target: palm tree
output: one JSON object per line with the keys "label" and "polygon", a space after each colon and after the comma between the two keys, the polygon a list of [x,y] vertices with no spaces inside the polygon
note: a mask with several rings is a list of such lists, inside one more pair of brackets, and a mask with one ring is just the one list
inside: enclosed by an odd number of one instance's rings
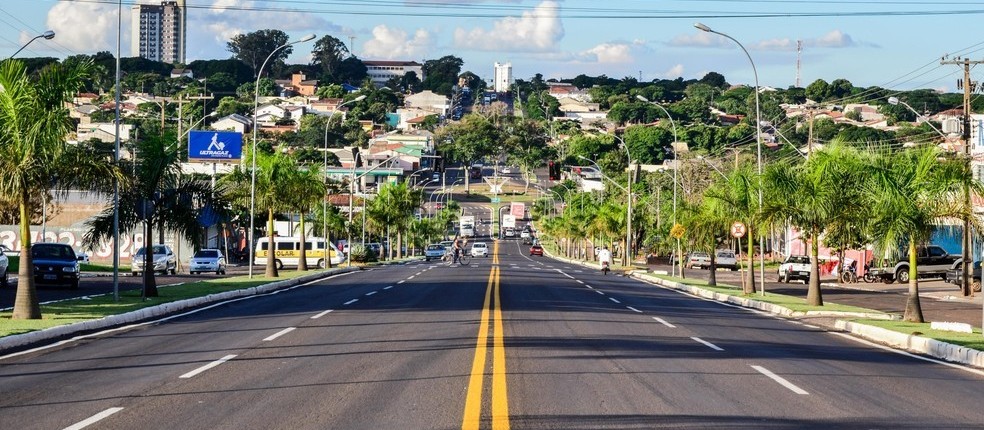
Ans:
{"label": "palm tree", "polygon": [[[251,157],[256,156],[256,167],[255,204],[258,209],[267,212],[267,234],[271,245],[270,256],[266,261],[265,276],[271,278],[279,276],[273,255],[273,245],[275,241],[274,214],[289,207],[285,191],[290,187],[292,174],[296,169],[296,164],[285,154],[268,154],[261,152],[247,154],[243,165],[250,165],[252,161]],[[228,198],[236,203],[241,207],[249,208],[252,176],[250,172],[238,166],[232,172],[220,181],[228,186]]]}
{"label": "palm tree", "polygon": [[[306,259],[307,255],[305,220],[314,207],[319,207],[326,193],[326,186],[323,180],[323,176],[316,170],[297,166],[295,161],[295,169],[289,173],[288,185],[285,191],[288,209],[299,211],[300,215],[299,235],[301,244],[300,257],[298,264],[298,271],[307,271]],[[324,256],[325,266],[330,258],[330,247],[326,241],[326,248]]]}
{"label": "palm tree", "polygon": [[722,214],[734,221],[742,221],[747,227],[745,237],[748,243],[747,261],[749,269],[743,286],[743,292],[750,295],[756,291],[754,283],[754,245],[752,239],[759,213],[757,176],[749,166],[743,166],[730,172],[724,181],[713,185],[707,190],[705,196],[718,202]]}
{"label": "palm tree", "polygon": [[680,217],[680,224],[686,227],[686,234],[691,240],[694,248],[707,252],[710,258],[709,285],[716,286],[716,249],[728,239],[728,233],[731,222],[723,213],[718,201],[710,199],[704,199],[694,204],[684,201],[677,210]]}
{"label": "palm tree", "polygon": [[30,78],[23,63],[15,60],[7,60],[0,63],[0,172],[0,196],[18,203],[21,239],[19,278],[12,319],[41,319],[41,313],[34,282],[34,267],[31,256],[31,215],[36,204],[31,197],[54,190],[64,191],[71,189],[90,191],[103,191],[112,189],[113,181],[123,179],[118,169],[104,157],[68,144],[64,138],[74,128],[65,104],[82,86],[91,67],[91,61],[80,61],[70,65],[53,64],[46,67],[34,78]]}
{"label": "palm tree", "polygon": [[[980,183],[972,180],[971,172],[965,168],[963,160],[942,157],[940,150],[934,146],[923,146],[892,153],[873,153],[865,154],[871,161],[866,170],[870,178],[864,185],[871,201],[866,205],[872,210],[872,235],[881,239],[884,249],[897,249],[903,245],[907,247],[909,263],[908,296],[904,316],[905,321],[923,322],[918,286],[917,267],[917,246],[927,240],[933,229],[945,219],[954,219],[969,215],[963,201],[963,187],[970,187],[972,192],[981,193]],[[971,217],[977,225],[976,217]]]}
{"label": "palm tree", "polygon": [[[316,205],[314,209],[313,223],[313,231],[316,235],[320,235],[325,238],[328,252],[326,260],[326,268],[332,268],[330,254],[331,250],[330,245],[334,233],[340,234],[345,232],[347,219],[343,217],[337,207],[330,205],[324,206]],[[327,208],[327,213],[323,212]]]}
{"label": "palm tree", "polygon": [[[166,230],[177,232],[197,247],[203,242],[199,220],[204,213],[216,214],[225,204],[217,199],[208,181],[190,179],[181,172],[181,159],[184,152],[183,147],[171,132],[161,137],[152,135],[137,143],[137,159],[129,186],[121,193],[118,209],[120,232],[131,232],[143,225],[145,229],[144,242],[145,246],[143,279],[144,295],[148,297],[158,297],[154,271],[153,236],[155,228],[162,232]],[[113,225],[114,207],[110,204],[101,213],[86,223],[89,228],[83,243],[90,247],[113,237]]]}

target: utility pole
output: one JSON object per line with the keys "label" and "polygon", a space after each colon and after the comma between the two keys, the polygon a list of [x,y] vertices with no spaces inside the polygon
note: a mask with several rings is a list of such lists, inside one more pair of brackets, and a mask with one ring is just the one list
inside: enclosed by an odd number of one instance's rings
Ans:
{"label": "utility pole", "polygon": [[[964,149],[964,164],[966,171],[970,173],[971,163],[970,138],[970,108],[971,94],[977,84],[970,79],[970,66],[984,63],[982,60],[973,61],[966,58],[956,58],[948,61],[944,57],[941,61],[941,65],[962,65],[964,70],[964,77],[962,82],[958,82],[958,87],[962,87],[964,91],[962,131],[962,138]],[[970,272],[972,265],[971,259],[970,220],[973,209],[971,204],[969,188],[964,186],[964,197],[965,211],[962,236],[962,264],[961,289],[964,296],[972,295],[970,283]]]}

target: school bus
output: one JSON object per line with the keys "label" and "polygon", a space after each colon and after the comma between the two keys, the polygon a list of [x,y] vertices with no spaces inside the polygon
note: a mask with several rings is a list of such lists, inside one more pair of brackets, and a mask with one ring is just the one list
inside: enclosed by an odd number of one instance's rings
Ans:
{"label": "school bus", "polygon": [[[276,268],[280,269],[286,266],[297,266],[300,259],[301,243],[299,237],[284,237],[278,236],[274,238],[275,247],[274,251]],[[318,237],[305,237],[306,262],[308,266],[322,268],[326,267],[325,258],[325,239]],[[255,250],[255,264],[265,265],[270,252],[269,237],[258,238]],[[342,263],[346,257],[334,245],[329,243],[331,264],[336,265]]]}

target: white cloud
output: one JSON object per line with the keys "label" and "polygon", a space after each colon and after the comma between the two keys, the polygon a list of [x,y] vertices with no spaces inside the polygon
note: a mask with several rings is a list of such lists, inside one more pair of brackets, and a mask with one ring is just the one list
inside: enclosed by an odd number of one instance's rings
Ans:
{"label": "white cloud", "polygon": [[[849,35],[839,30],[833,30],[819,37],[802,39],[803,47],[827,48],[878,47],[876,44],[856,41]],[[678,35],[665,44],[676,47],[733,47],[735,43],[722,36],[705,32],[700,32],[692,34]],[[795,51],[797,47],[797,39],[789,38],[775,38],[763,40],[746,45],[750,50],[767,51]]]}
{"label": "white cloud", "polygon": [[730,46],[732,42],[721,36],[714,34],[701,31],[696,33],[690,34],[679,35],[670,40],[667,44],[670,46],[681,47],[715,47]]}
{"label": "white cloud", "polygon": [[684,72],[684,66],[681,64],[677,64],[669,69],[662,73],[657,73],[656,76],[665,79],[674,79],[683,76]]}
{"label": "white cloud", "polygon": [[412,40],[406,31],[396,28],[392,28],[385,25],[378,25],[372,29],[373,39],[366,42],[363,46],[360,55],[369,58],[392,59],[396,58],[409,59],[422,58],[427,52],[431,44],[430,34],[425,30],[421,29],[415,30]]}
{"label": "white cloud", "polygon": [[[56,41],[58,45],[70,50],[78,52],[91,53],[104,50],[115,52],[117,29],[117,6],[113,5],[70,1],[56,3],[48,12],[46,21],[47,27],[56,33]],[[124,26],[122,31],[125,42],[129,35],[129,9],[123,9]],[[129,43],[124,43],[124,50],[129,53]],[[25,42],[25,34],[21,34],[21,39]],[[35,36],[30,34],[27,40]]]}
{"label": "white cloud", "polygon": [[580,56],[583,61],[609,64],[616,63],[630,63],[634,62],[634,58],[631,52],[631,47],[623,43],[603,43],[581,53]]}
{"label": "white cloud", "polygon": [[547,0],[542,2],[531,11],[523,13],[521,17],[507,17],[495,22],[491,29],[477,28],[470,30],[457,28],[454,33],[454,47],[461,48],[492,51],[513,51],[540,52],[553,50],[557,43],[564,37],[564,28],[559,16],[560,5],[557,1]]}

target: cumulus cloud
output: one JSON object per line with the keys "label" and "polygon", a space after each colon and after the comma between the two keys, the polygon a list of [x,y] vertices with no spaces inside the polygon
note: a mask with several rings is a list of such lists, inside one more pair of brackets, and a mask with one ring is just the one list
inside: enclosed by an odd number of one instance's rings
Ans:
{"label": "cumulus cloud", "polygon": [[372,29],[372,39],[363,44],[361,55],[371,58],[389,59],[398,58],[420,58],[425,55],[431,44],[431,38],[429,33],[422,29],[415,30],[412,39],[406,31],[396,28],[392,28],[385,25],[378,25]]}
{"label": "cumulus cloud", "polygon": [[582,61],[610,64],[619,63],[630,63],[634,61],[630,46],[623,43],[603,43],[581,53],[579,56]]}
{"label": "cumulus cloud", "polygon": [[718,47],[729,46],[733,43],[721,36],[714,34],[701,31],[696,33],[690,34],[678,35],[666,43],[670,46],[679,47]]}
{"label": "cumulus cloud", "polygon": [[531,11],[525,12],[519,17],[507,17],[496,21],[491,29],[477,28],[469,30],[457,28],[454,33],[454,47],[461,48],[492,51],[510,51],[541,52],[553,50],[556,45],[564,36],[564,28],[559,16],[560,6],[557,1],[548,0],[542,2]]}
{"label": "cumulus cloud", "polygon": [[663,79],[674,79],[683,76],[684,72],[684,66],[681,64],[677,64],[669,69],[662,73],[657,73],[656,76]]}
{"label": "cumulus cloud", "polygon": [[[115,51],[117,30],[117,5],[69,1],[56,3],[48,12],[46,22],[48,28],[55,31],[57,44],[67,49],[78,52],[91,53],[103,50]],[[129,18],[128,9],[124,9],[123,17],[124,21],[123,32],[124,40],[128,39],[129,34],[128,27]],[[21,34],[21,40],[25,43],[36,35]],[[127,50],[130,45],[126,44]]]}
{"label": "cumulus cloud", "polygon": [[[856,41],[849,35],[837,29],[818,37],[801,39],[804,47],[828,48],[879,47],[876,44]],[[729,47],[734,46],[733,42],[722,36],[705,32],[691,34],[679,35],[670,40],[667,45],[677,47]],[[797,47],[797,39],[789,38],[775,38],[763,40],[746,45],[750,50],[769,51],[795,51]]]}

